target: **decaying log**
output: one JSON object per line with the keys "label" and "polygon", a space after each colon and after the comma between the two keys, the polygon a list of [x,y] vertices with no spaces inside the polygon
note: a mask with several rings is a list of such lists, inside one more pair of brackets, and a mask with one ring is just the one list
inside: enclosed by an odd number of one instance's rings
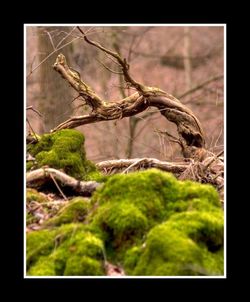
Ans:
{"label": "decaying log", "polygon": [[38,181],[46,181],[50,178],[51,178],[50,174],[51,175],[58,181],[65,186],[69,186],[70,187],[78,193],[84,195],[91,195],[101,184],[97,182],[93,181],[80,181],[66,174],[65,173],[53,168],[41,168],[26,173],[26,179],[27,187],[28,187]]}

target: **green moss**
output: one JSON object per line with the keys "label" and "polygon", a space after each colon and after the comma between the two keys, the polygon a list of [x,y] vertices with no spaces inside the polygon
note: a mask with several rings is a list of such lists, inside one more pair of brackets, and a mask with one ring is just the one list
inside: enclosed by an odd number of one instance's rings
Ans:
{"label": "green moss", "polygon": [[144,215],[149,219],[149,224],[152,224],[156,221],[160,221],[164,216],[164,211],[165,203],[171,200],[176,200],[178,191],[177,180],[171,174],[162,172],[155,169],[152,169],[147,171],[131,173],[127,175],[115,175],[109,178],[103,187],[95,193],[92,199],[92,202],[97,202],[101,205],[105,205],[107,202],[111,202],[112,206],[116,204],[124,205],[125,208],[130,204],[137,208]]}
{"label": "green moss", "polygon": [[66,276],[83,276],[81,275],[88,276],[100,276],[104,275],[104,270],[102,264],[98,261],[89,257],[83,256],[84,257],[74,256],[76,257],[71,257],[67,262],[64,274]]}
{"label": "green moss", "polygon": [[[169,229],[165,224],[154,227],[149,233],[146,241],[146,245],[145,249],[140,258],[133,273],[133,274],[138,275],[183,275],[185,267],[195,262],[196,263],[201,264],[202,258],[199,248],[193,241],[185,236],[180,232],[173,229],[169,230]],[[170,264],[174,264],[173,266]]]}
{"label": "green moss", "polygon": [[168,224],[170,227],[178,230],[185,234],[197,243],[201,245],[205,245],[209,251],[214,252],[223,248],[223,242],[224,224],[223,213],[221,209],[217,209],[217,211],[202,211],[186,212],[174,215],[168,220]]}
{"label": "green moss", "polygon": [[28,145],[27,150],[31,155],[35,157],[37,162],[37,166],[40,167],[47,165],[54,168],[58,169],[62,169],[68,174],[74,177],[81,179],[88,179],[88,173],[96,171],[96,168],[94,164],[86,159],[86,156],[84,146],[84,136],[78,131],[70,129],[65,129],[51,134],[44,134],[36,144],[32,144]]}
{"label": "green moss", "polygon": [[38,261],[28,270],[27,275],[30,276],[55,276],[55,264],[53,260],[48,257],[43,256],[41,257],[40,257]]}
{"label": "green moss", "polygon": [[[51,255],[55,263],[55,268],[57,275],[65,275],[63,274],[71,275],[75,275],[75,269],[72,268],[72,273],[69,268],[72,267],[72,263],[76,263],[76,259],[78,259],[79,266],[81,258],[86,257],[92,258],[100,263],[100,267],[103,260],[103,249],[104,249],[102,241],[90,232],[80,231],[76,231],[72,237],[68,240],[64,241]],[[85,275],[82,267],[81,272],[78,271],[79,275]],[[66,267],[67,271],[65,273]]]}
{"label": "green moss", "polygon": [[96,171],[90,172],[86,178],[86,180],[90,180],[95,181],[102,183],[106,182],[109,178],[110,176],[102,174],[103,173],[97,170]]}
{"label": "green moss", "polygon": [[118,175],[111,176],[101,188],[97,190],[92,198],[92,204],[100,204],[93,216],[93,224],[98,224],[107,235],[105,240],[111,242],[113,246],[125,245],[134,243],[135,239],[141,239],[148,230],[157,224],[168,219],[174,214],[188,211],[207,210],[215,211],[219,209],[219,200],[218,195],[213,187],[206,185],[198,184],[191,182],[183,182],[179,181],[171,174],[154,169],[141,172],[136,172],[125,175]]}
{"label": "green moss", "polygon": [[[180,186],[179,188],[180,192],[181,199],[186,200],[198,199],[202,199],[207,201],[206,205],[213,205],[217,207],[220,207],[220,202],[218,193],[213,186],[209,184],[203,185],[199,183],[186,180],[188,181],[179,182]],[[204,204],[203,202],[202,208],[204,209]]]}
{"label": "green moss", "polygon": [[[223,275],[223,214],[218,212],[216,216],[214,212],[202,212],[196,211],[177,214],[173,215],[168,221],[155,227],[148,233],[147,238],[144,244],[145,247],[139,258],[136,258],[137,264],[133,264],[135,268],[131,271],[131,267],[127,267],[133,275],[177,276],[186,275]],[[127,263],[130,255],[126,255],[124,263]]]}
{"label": "green moss", "polygon": [[127,250],[124,257],[123,265],[125,270],[128,275],[131,275],[136,266],[143,251],[143,248],[138,246],[133,246],[133,247]]}
{"label": "green moss", "polygon": [[35,216],[31,213],[26,213],[26,224],[28,225],[33,223],[37,223],[40,219],[40,218]]}
{"label": "green moss", "polygon": [[26,191],[26,202],[28,203],[32,201],[40,202],[40,203],[48,201],[45,195],[41,193],[40,193],[36,190],[35,189],[27,188]]}
{"label": "green moss", "polygon": [[208,252],[204,247],[203,252],[203,259],[204,267],[208,268],[206,272],[206,275],[222,275],[222,274],[224,270],[224,251],[225,250],[221,249],[217,252],[213,253]]}
{"label": "green moss", "polygon": [[[85,230],[85,226],[80,224],[67,224],[53,229],[36,231],[27,235],[27,270],[29,275],[40,275],[44,274],[53,275],[103,275],[104,273],[103,263],[104,247],[101,239],[100,239],[93,234]],[[46,260],[48,263],[48,268],[46,268]]]}
{"label": "green moss", "polygon": [[55,231],[47,230],[42,230],[33,232],[27,234],[26,241],[26,261],[27,269],[38,260],[39,257],[42,256],[49,255],[53,249],[55,245],[55,244],[54,240],[56,236],[56,232]]}
{"label": "green moss", "polygon": [[100,208],[94,222],[101,226],[104,231],[108,233],[108,240],[111,241],[114,247],[118,247],[123,244],[128,243],[126,241],[133,242],[136,237],[140,237],[144,234],[148,227],[148,223],[147,219],[143,213],[134,205],[130,203],[122,202],[119,204],[114,204],[110,203]]}
{"label": "green moss", "polygon": [[81,197],[77,197],[73,199],[67,205],[60,209],[60,211],[52,218],[46,221],[44,225],[49,226],[58,226],[62,224],[77,222],[79,222],[83,221],[86,216],[88,212],[89,206],[89,201],[86,199]]}
{"label": "green moss", "polygon": [[34,162],[33,161],[30,161],[26,162],[26,172],[30,171],[33,166],[34,166]]}
{"label": "green moss", "polygon": [[27,269],[37,261],[41,256],[45,256],[50,255],[55,248],[56,248],[77,231],[83,230],[84,226],[77,224],[66,224],[57,228],[51,229],[43,229],[38,231],[34,231],[27,234],[26,241],[26,261]]}

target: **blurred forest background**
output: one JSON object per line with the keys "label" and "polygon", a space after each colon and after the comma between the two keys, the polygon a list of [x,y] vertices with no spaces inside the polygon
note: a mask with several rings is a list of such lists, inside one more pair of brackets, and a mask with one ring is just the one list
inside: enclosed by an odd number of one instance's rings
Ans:
{"label": "blurred forest background", "polygon": [[[97,41],[106,47],[115,50],[125,57],[130,65],[130,72],[134,79],[146,85],[157,87],[173,95],[190,108],[201,122],[205,133],[208,150],[217,153],[223,149],[224,117],[224,27],[220,26],[100,26],[89,27],[82,27],[90,39]],[[41,134],[48,132],[53,128],[70,117],[89,113],[90,109],[84,105],[82,99],[76,99],[77,93],[60,76],[52,67],[58,54],[63,52],[70,66],[81,74],[81,78],[106,100],[118,100],[135,92],[126,88],[120,75],[107,70],[106,66],[113,71],[117,70],[117,65],[103,53],[85,42],[74,26],[26,26],[26,105],[38,110],[42,114],[42,118],[31,110],[27,110],[27,133],[31,126],[36,133]],[[169,141],[169,137],[159,132],[166,130],[174,136],[176,132],[176,126],[163,118],[157,109],[151,108],[136,116],[113,121],[85,125],[77,128],[85,135],[86,140],[85,145],[88,159],[95,162],[112,159],[143,157],[152,157],[162,160],[179,161],[181,156],[179,145]]]}

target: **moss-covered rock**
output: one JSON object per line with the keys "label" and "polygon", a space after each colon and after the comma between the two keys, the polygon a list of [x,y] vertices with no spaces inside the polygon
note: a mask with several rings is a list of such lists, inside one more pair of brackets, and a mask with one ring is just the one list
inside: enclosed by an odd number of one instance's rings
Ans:
{"label": "moss-covered rock", "polygon": [[101,239],[97,237],[93,234],[85,230],[84,225],[78,224],[67,224],[51,230],[41,230],[33,232],[27,235],[27,275],[45,275],[43,276],[50,275],[104,275],[104,267],[103,263],[104,257],[103,249],[104,249]]}
{"label": "moss-covered rock", "polygon": [[200,210],[212,210],[220,207],[218,195],[214,188],[208,185],[203,185],[190,182],[184,182],[178,181],[172,174],[153,169],[145,171],[132,173],[127,175],[115,175],[109,178],[103,187],[98,190],[92,198],[92,203],[98,203],[99,207],[94,215],[93,222],[99,225],[105,231],[116,241],[125,243],[127,239],[137,236],[139,237],[156,224],[166,220],[174,214],[180,212]]}
{"label": "moss-covered rock", "polygon": [[126,254],[124,262],[125,267],[129,270],[132,275],[178,276],[193,275],[223,275],[223,213],[219,210],[216,212],[202,212],[198,211],[181,213],[173,215],[169,220],[151,229],[147,236],[146,240],[140,248],[132,249]]}
{"label": "moss-covered rock", "polygon": [[79,222],[83,221],[87,214],[90,206],[89,200],[81,197],[76,197],[69,201],[69,203],[60,209],[58,213],[52,218],[48,220],[43,224],[46,226],[58,226],[62,224],[77,222]]}
{"label": "moss-covered rock", "polygon": [[[223,274],[223,265],[217,263],[217,253],[223,249],[223,212],[220,206],[219,197],[215,189],[211,186],[188,181],[178,181],[173,175],[154,169],[133,173],[126,175],[116,175],[109,178],[103,187],[97,190],[92,199],[92,203],[99,205],[93,215],[92,225],[98,226],[102,231],[108,254],[117,260],[123,263],[127,273],[138,275],[168,275],[211,274]],[[141,246],[146,246],[145,251]]]}
{"label": "moss-covered rock", "polygon": [[[31,144],[27,146],[27,150],[31,155],[35,157],[36,161],[36,167],[38,168],[46,165],[58,169],[62,169],[68,174],[76,178],[81,179],[88,179],[88,173],[96,171],[96,167],[93,163],[86,159],[86,156],[84,146],[84,138],[83,134],[76,130],[68,129],[64,129],[54,133],[48,134],[44,134],[39,140],[36,144]],[[31,168],[29,165],[27,168]]]}
{"label": "moss-covered rock", "polygon": [[[109,207],[113,208],[109,212],[112,217],[118,215],[123,206],[125,212],[129,205],[145,216],[148,220],[148,224],[151,225],[158,221],[162,220],[165,214],[165,204],[170,201],[175,201],[178,197],[178,182],[172,174],[168,173],[164,173],[155,169],[150,170],[141,172],[136,172],[126,175],[115,175],[110,177],[102,188],[95,193],[92,199],[92,202],[97,202],[100,206],[98,211],[104,211],[104,208]],[[118,224],[116,228],[121,228]]]}

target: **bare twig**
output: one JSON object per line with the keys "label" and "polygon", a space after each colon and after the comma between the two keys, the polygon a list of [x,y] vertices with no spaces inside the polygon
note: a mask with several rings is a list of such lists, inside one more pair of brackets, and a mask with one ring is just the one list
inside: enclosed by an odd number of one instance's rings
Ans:
{"label": "bare twig", "polygon": [[178,143],[180,146],[181,144],[180,140],[165,130],[166,131],[158,130],[160,129],[155,129],[155,131],[156,133],[165,134],[171,138],[169,140],[173,142]]}
{"label": "bare twig", "polygon": [[68,201],[67,197],[65,196],[58,184],[53,175],[54,174],[49,173],[50,176],[57,188],[60,193],[64,199],[64,200]]}
{"label": "bare twig", "polygon": [[106,65],[100,61],[101,60],[96,59],[98,62],[99,63],[106,69],[112,73],[117,74],[123,75],[122,74],[124,73],[122,72],[115,71],[111,69]]}
{"label": "bare twig", "polygon": [[[222,74],[220,75],[218,75],[210,78],[201,83],[189,90],[178,96],[179,99],[184,97],[195,92],[195,91],[199,90],[205,86],[224,77],[224,75]],[[191,101],[188,101],[184,103],[188,103]]]}
{"label": "bare twig", "polygon": [[38,114],[41,118],[42,116],[42,115],[38,110],[33,108],[33,106],[29,106],[25,108],[27,109],[25,110],[31,110]]}
{"label": "bare twig", "polygon": [[45,30],[45,31],[47,34],[50,40],[51,44],[53,48],[53,50],[56,50],[56,48],[53,41],[52,37],[49,31]]}
{"label": "bare twig", "polygon": [[145,160],[143,159],[144,158],[140,159],[137,161],[136,161],[133,163],[122,172],[122,174],[124,174],[128,172],[131,168],[137,165],[141,162]]}
{"label": "bare twig", "polygon": [[128,71],[129,70],[129,66],[125,58],[123,60],[118,53],[110,50],[104,47],[100,44],[96,42],[89,39],[79,26],[77,26],[77,28],[83,35],[86,42],[94,46],[99,49],[115,58],[120,65],[122,69],[125,80],[139,91],[143,93],[144,91],[144,86],[141,84],[135,81],[131,76]]}
{"label": "bare twig", "polygon": [[68,38],[73,32],[76,28],[77,27],[73,27],[73,28],[69,33],[68,32],[64,38],[63,37],[61,41],[58,41],[60,42],[56,45],[56,49],[58,49],[58,48],[62,43],[62,42]]}
{"label": "bare twig", "polygon": [[206,163],[204,167],[206,169],[221,155],[224,153],[224,150],[221,151],[216,155],[211,158],[211,160]]}
{"label": "bare twig", "polygon": [[38,138],[30,123],[27,117],[26,120],[34,136],[36,140],[37,142],[38,140]]}
{"label": "bare twig", "polygon": [[30,71],[26,78],[29,78],[34,71],[38,69],[44,62],[48,60],[48,58],[49,58],[54,54],[68,45],[81,38],[78,37],[71,40],[71,41],[65,44],[59,48],[57,48],[53,51],[45,58],[35,67]]}

